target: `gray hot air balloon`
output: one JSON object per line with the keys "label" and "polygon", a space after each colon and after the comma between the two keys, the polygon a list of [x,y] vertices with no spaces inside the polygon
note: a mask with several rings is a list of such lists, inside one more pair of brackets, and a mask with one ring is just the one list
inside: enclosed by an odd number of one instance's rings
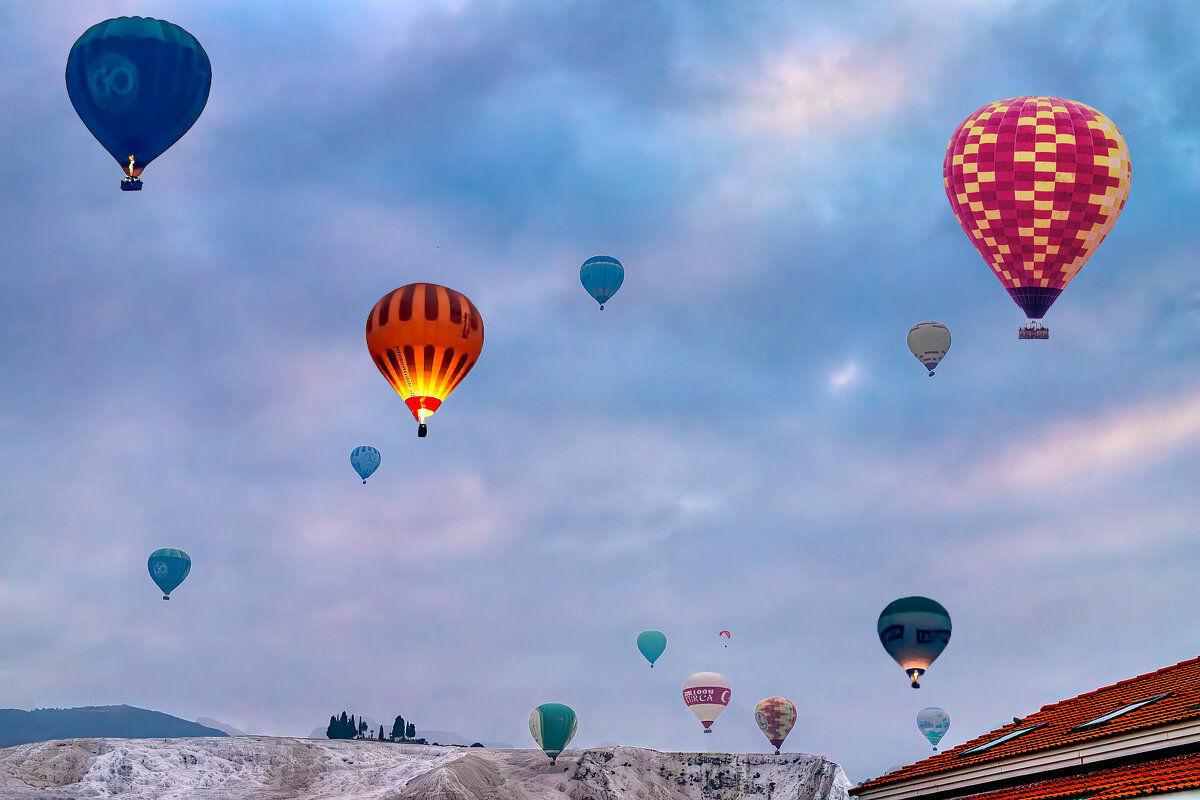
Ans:
{"label": "gray hot air balloon", "polygon": [[950,617],[946,609],[934,600],[917,595],[896,600],[886,606],[878,619],[877,628],[881,643],[890,655],[909,675],[914,689],[921,688],[918,679],[941,653],[950,640],[952,626]]}

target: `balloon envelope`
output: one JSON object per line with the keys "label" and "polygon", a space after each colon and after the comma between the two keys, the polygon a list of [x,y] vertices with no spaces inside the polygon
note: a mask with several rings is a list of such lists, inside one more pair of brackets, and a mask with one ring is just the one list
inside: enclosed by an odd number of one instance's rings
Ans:
{"label": "balloon envelope", "polygon": [[637,638],[637,646],[641,653],[650,663],[653,668],[655,661],[664,653],[667,642],[666,635],[659,631],[643,631]]}
{"label": "balloon envelope", "polygon": [[930,742],[936,751],[936,746],[948,730],[950,723],[949,715],[944,709],[936,707],[927,707],[918,712],[916,720],[918,729]]}
{"label": "balloon envelope", "polygon": [[381,462],[380,452],[376,448],[369,446],[359,446],[352,451],[350,460],[353,467],[365,484],[367,478],[376,471]]}
{"label": "balloon envelope", "polygon": [[972,113],[953,133],[944,158],[944,186],[954,214],[983,259],[1031,321],[1040,320],[1111,230],[1128,198],[1132,170],[1127,145],[1117,127],[1105,115],[1081,103],[1054,97],[1025,96],[994,102]]}
{"label": "balloon envelope", "polygon": [[932,321],[919,323],[911,328],[907,337],[907,343],[910,350],[913,354],[926,368],[932,376],[936,367],[945,356],[950,346],[951,336],[947,327],[941,323]]}
{"label": "balloon envelope", "polygon": [[396,289],[379,300],[368,316],[366,327],[366,342],[371,356],[382,375],[402,398],[418,422],[423,425],[476,364],[484,342],[484,329],[479,311],[465,295],[443,286],[427,283],[414,283]]}
{"label": "balloon envelope", "polygon": [[793,726],[797,716],[797,710],[793,703],[783,697],[772,697],[760,701],[754,710],[755,719],[760,729],[775,748],[777,753]]}
{"label": "balloon envelope", "polygon": [[624,268],[618,260],[609,256],[595,256],[586,260],[580,268],[580,279],[583,286],[603,308],[605,303],[616,293],[623,283],[624,275]]}
{"label": "balloon envelope", "polygon": [[913,688],[921,688],[917,680],[941,653],[950,639],[952,628],[950,616],[944,607],[929,598],[914,596],[896,600],[885,607],[877,622],[877,629],[880,641],[889,654],[909,675]]}
{"label": "balloon envelope", "polygon": [[534,708],[529,720],[530,731],[536,743],[551,758],[553,762],[574,736],[577,729],[577,719],[574,711],[568,706],[557,703],[546,703]]}
{"label": "balloon envelope", "polygon": [[685,704],[701,722],[706,732],[711,732],[711,726],[727,706],[731,696],[731,688],[729,682],[720,674],[709,672],[700,672],[692,675],[686,679],[683,688],[683,696]]}
{"label": "balloon envelope", "polygon": [[92,26],[75,42],[68,57],[65,78],[70,101],[84,124],[130,176],[138,176],[145,167],[180,139],[196,122],[207,102],[212,78],[210,60],[200,43],[183,28],[165,21],[134,16],[113,18]]}
{"label": "balloon envelope", "polygon": [[161,548],[151,553],[148,560],[148,569],[151,577],[164,595],[164,599],[168,599],[170,592],[179,586],[189,573],[191,565],[191,559],[184,551],[172,548]]}

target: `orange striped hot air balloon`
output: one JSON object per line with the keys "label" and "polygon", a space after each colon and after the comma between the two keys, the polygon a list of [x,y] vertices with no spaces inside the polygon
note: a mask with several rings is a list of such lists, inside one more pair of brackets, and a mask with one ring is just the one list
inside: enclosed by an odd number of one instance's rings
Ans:
{"label": "orange striped hot air balloon", "polygon": [[947,148],[943,168],[946,192],[955,216],[986,263],[1030,320],[1018,333],[1021,339],[1049,338],[1041,318],[1111,230],[1128,199],[1131,177],[1130,157],[1125,140],[1113,122],[1092,107],[1056,97],[1025,96],[994,102],[972,113],[955,131]]}
{"label": "orange striped hot air balloon", "polygon": [[418,437],[427,436],[426,421],[477,363],[484,339],[483,323],[479,311],[465,295],[443,286],[429,283],[414,283],[396,289],[380,299],[369,314],[366,325],[366,343],[376,366],[406,404],[418,422]]}

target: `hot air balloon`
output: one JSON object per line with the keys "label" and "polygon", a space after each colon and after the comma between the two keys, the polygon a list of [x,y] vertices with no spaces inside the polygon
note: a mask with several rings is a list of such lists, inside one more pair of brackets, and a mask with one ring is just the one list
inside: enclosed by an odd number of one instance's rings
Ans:
{"label": "hot air balloon", "polygon": [[953,134],[943,162],[944,186],[954,214],[982,257],[1030,320],[1019,332],[1019,339],[1048,339],[1048,331],[1041,323],[1042,317],[1112,229],[1128,198],[1132,170],[1126,142],[1117,128],[1105,115],[1083,104],[1059,98],[1024,96],[990,103],[969,116]]}
{"label": "hot air balloon", "polygon": [[936,753],[936,746],[948,730],[950,723],[949,715],[944,709],[936,707],[927,707],[918,712],[916,720],[918,729],[931,742]]}
{"label": "hot air balloon", "polygon": [[878,619],[877,628],[880,641],[891,657],[898,662],[909,676],[914,689],[920,688],[918,679],[945,648],[950,639],[952,629],[950,616],[944,607],[929,598],[914,596],[896,600],[886,606]]}
{"label": "hot air balloon", "polygon": [[131,192],[143,188],[139,177],[146,166],[173,145],[193,126],[207,103],[212,79],[210,60],[200,43],[183,28],[165,21],[134,16],[113,18],[92,26],[74,43],[67,61],[65,79],[70,100],[83,123],[126,172],[120,189]]}
{"label": "hot air balloon", "polygon": [[173,548],[162,548],[151,553],[148,560],[148,569],[151,577],[163,593],[163,600],[169,600],[169,593],[180,585],[190,572],[191,560],[187,553]]}
{"label": "hot air balloon", "polygon": [[653,668],[655,661],[664,653],[667,642],[665,635],[659,631],[643,631],[637,638],[637,646],[641,653],[650,663],[651,668]]}
{"label": "hot air balloon", "polygon": [[426,437],[426,421],[477,363],[484,342],[484,327],[479,311],[465,295],[443,286],[427,283],[414,283],[396,289],[379,300],[369,314],[366,325],[366,340],[369,351],[379,370],[405,402],[418,422],[418,437]]}
{"label": "hot air balloon", "polygon": [[359,446],[353,450],[350,456],[350,462],[362,480],[362,484],[366,484],[366,479],[376,471],[381,462],[380,452],[372,446]]}
{"label": "hot air balloon", "polygon": [[779,755],[781,746],[794,725],[797,715],[796,707],[787,699],[780,697],[772,697],[760,701],[756,707],[754,713],[756,722],[766,737],[776,749],[774,754]]}
{"label": "hot air balloon", "polygon": [[[731,639],[731,633],[727,630],[723,630],[718,634],[719,638]],[[724,646],[727,647],[727,645]]]}
{"label": "hot air balloon", "polygon": [[927,368],[929,377],[934,377],[934,370],[946,354],[950,346],[951,338],[950,332],[946,326],[938,322],[923,322],[911,327],[907,337],[907,343],[911,352]]}
{"label": "hot air balloon", "polygon": [[600,304],[600,309],[603,310],[605,304],[621,287],[624,277],[624,268],[618,260],[609,256],[595,256],[586,260],[580,268],[580,279],[583,286]]}
{"label": "hot air balloon", "polygon": [[535,708],[529,719],[530,731],[536,743],[552,759],[552,764],[556,763],[557,757],[575,735],[577,728],[577,720],[575,712],[568,706],[557,703],[546,703]]}
{"label": "hot air balloon", "polygon": [[702,723],[705,733],[711,733],[711,726],[728,704],[731,696],[730,684],[722,675],[710,672],[702,672],[691,675],[685,682],[683,688],[684,702]]}

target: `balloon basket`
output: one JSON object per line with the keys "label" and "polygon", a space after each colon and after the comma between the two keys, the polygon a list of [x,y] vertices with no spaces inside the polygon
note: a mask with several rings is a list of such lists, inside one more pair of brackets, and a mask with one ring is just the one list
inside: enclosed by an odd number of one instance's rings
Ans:
{"label": "balloon basket", "polygon": [[121,191],[139,191],[143,189],[143,184],[140,178],[132,177],[126,177],[121,182]]}
{"label": "balloon basket", "polygon": [[427,435],[427,425],[424,423],[420,423],[418,429],[418,438],[425,438]]}
{"label": "balloon basket", "polygon": [[1030,325],[1019,328],[1018,334],[1020,339],[1049,339],[1049,330],[1045,327],[1035,323]]}
{"label": "balloon basket", "polygon": [[169,600],[169,596],[164,595],[162,599],[165,600],[163,601]]}
{"label": "balloon basket", "polygon": [[712,732],[712,730],[708,728],[705,728],[703,732],[706,734],[711,734]]}

